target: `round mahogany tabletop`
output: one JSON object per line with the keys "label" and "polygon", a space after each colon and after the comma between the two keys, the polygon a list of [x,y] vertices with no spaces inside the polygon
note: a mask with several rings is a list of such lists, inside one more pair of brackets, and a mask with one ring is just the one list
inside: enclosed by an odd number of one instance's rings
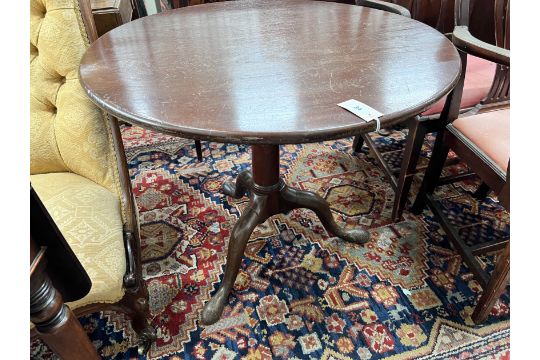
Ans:
{"label": "round mahogany tabletop", "polygon": [[384,114],[380,121],[383,128],[420,113],[449,92],[458,80],[461,64],[457,51],[450,41],[439,32],[420,22],[387,12],[357,6],[321,1],[248,0],[214,3],[177,9],[146,17],[125,24],[103,35],[87,49],[80,66],[80,81],[92,100],[105,111],[128,122],[172,135],[231,143],[270,144],[305,143],[339,138],[374,130],[375,122],[366,123],[336,104],[351,99],[359,100]]}

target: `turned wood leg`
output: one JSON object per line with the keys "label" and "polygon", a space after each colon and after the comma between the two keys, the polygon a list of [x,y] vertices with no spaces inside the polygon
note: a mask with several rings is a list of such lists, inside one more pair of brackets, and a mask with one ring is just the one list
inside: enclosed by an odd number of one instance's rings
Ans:
{"label": "turned wood leg", "polygon": [[[70,309],[63,302],[61,295],[52,286],[49,279],[49,284],[43,284],[48,288],[44,290],[41,301],[31,304],[31,320],[36,325],[36,329],[39,336],[49,347],[53,352],[63,359],[100,359],[96,350],[78,320]],[[36,311],[36,307],[41,309]]]}
{"label": "turned wood leg", "polygon": [[328,204],[324,199],[315,193],[308,191],[299,190],[283,185],[279,193],[283,202],[282,208],[284,212],[290,210],[297,208],[306,208],[314,211],[327,231],[331,234],[337,236],[345,241],[357,244],[363,244],[369,241],[369,234],[367,231],[359,229],[346,230],[338,226],[334,220],[334,219]]}
{"label": "turned wood leg", "polygon": [[38,335],[50,348],[56,354],[63,359],[72,359],[93,360],[100,359],[96,350],[78,320],[68,306],[64,304],[61,294],[55,288],[45,270],[44,263],[39,265],[39,268],[31,274],[30,295],[30,320],[35,324]]}
{"label": "turned wood leg", "polygon": [[253,179],[251,171],[247,170],[243,170],[237,177],[235,182],[228,181],[223,184],[223,193],[234,198],[238,199],[242,197],[248,193],[253,186]]}
{"label": "turned wood leg", "polygon": [[265,208],[268,196],[253,194],[250,205],[244,214],[239,218],[232,231],[228,246],[227,259],[224,277],[217,292],[204,307],[202,314],[202,324],[209,325],[217,322],[220,318],[238,273],[246,245],[249,238],[255,227],[266,219],[266,213]]}
{"label": "turned wood leg", "polygon": [[363,137],[361,135],[357,135],[354,137],[353,144],[353,151],[356,152],[360,152],[363,145],[364,141]]}
{"label": "turned wood leg", "polygon": [[398,180],[395,192],[395,198],[392,213],[392,219],[395,221],[399,221],[402,215],[408,196],[412,181],[416,172],[416,168],[423,143],[425,137],[426,129],[418,117],[416,117],[409,120],[409,131]]}
{"label": "turned wood leg", "polygon": [[496,301],[497,301],[508,284],[510,273],[510,244],[508,243],[503,251],[499,256],[496,266],[486,287],[477,304],[472,316],[472,320],[477,324],[483,323],[487,318]]}
{"label": "turned wood leg", "polygon": [[202,152],[202,148],[201,141],[199,140],[195,140],[195,144],[197,157],[198,161],[202,161],[203,159]]}

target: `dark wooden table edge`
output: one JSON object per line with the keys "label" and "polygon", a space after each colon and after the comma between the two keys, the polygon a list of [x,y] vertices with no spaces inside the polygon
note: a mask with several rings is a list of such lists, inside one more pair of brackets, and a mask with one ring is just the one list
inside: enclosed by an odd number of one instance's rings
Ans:
{"label": "dark wooden table edge", "polygon": [[[367,126],[359,117],[356,125],[328,130],[310,131],[309,133],[291,132],[280,134],[268,132],[247,133],[243,135],[232,136],[227,131],[210,131],[202,129],[172,126],[168,124],[147,119],[116,107],[102,100],[89,89],[83,81],[79,70],[79,82],[93,103],[109,114],[128,123],[165,134],[184,138],[235,144],[280,144],[278,145],[312,143],[340,139],[364,133],[376,131],[376,121],[371,122]],[[432,105],[445,96],[454,88],[458,81],[461,70],[461,61],[459,70],[455,75],[453,81],[445,88],[424,103],[389,115],[383,115],[381,119],[381,127],[385,128],[404,121],[417,115],[428,109]],[[348,111],[336,105],[336,111]]]}

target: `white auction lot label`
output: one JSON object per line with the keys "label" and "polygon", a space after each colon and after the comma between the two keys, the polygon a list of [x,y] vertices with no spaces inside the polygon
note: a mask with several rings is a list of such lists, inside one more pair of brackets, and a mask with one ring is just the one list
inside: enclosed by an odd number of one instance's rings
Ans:
{"label": "white auction lot label", "polygon": [[367,122],[375,120],[377,122],[377,126],[376,131],[380,130],[380,118],[383,114],[369,106],[355,99],[351,99],[338,104],[341,107],[349,111]]}

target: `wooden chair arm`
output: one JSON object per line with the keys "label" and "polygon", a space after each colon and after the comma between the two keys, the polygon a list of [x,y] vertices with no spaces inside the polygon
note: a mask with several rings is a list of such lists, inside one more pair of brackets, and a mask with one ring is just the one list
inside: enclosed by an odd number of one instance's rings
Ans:
{"label": "wooden chair arm", "polygon": [[457,48],[469,54],[494,62],[503,65],[510,66],[510,51],[506,49],[495,46],[475,38],[469,31],[468,26],[456,26],[452,34],[452,41]]}
{"label": "wooden chair arm", "polygon": [[384,1],[378,0],[356,0],[356,5],[390,12],[396,14],[411,18],[411,15],[408,9],[399,5]]}

